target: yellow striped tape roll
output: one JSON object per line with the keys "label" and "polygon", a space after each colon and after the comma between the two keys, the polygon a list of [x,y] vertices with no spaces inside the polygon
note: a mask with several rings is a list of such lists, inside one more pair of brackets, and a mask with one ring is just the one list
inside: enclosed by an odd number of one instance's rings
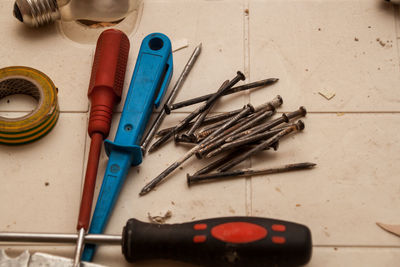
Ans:
{"label": "yellow striped tape roll", "polygon": [[38,70],[28,67],[17,66],[0,69],[0,99],[15,94],[22,94],[29,95],[36,99],[38,103],[37,107],[31,112],[23,117],[15,118],[8,118],[0,116],[0,143],[10,145],[14,145],[28,143],[36,140],[47,134],[53,128],[57,121],[59,116],[59,108],[57,98],[57,88],[48,76]]}

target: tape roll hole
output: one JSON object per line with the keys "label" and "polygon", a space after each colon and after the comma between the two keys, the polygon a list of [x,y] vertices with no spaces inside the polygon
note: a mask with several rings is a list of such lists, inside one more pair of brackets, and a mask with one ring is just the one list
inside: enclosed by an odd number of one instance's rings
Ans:
{"label": "tape roll hole", "polygon": [[41,97],[39,89],[34,83],[26,79],[22,78],[9,78],[4,80],[0,81],[0,108],[1,112],[0,116],[11,119],[23,117],[31,113],[38,108],[39,103]]}

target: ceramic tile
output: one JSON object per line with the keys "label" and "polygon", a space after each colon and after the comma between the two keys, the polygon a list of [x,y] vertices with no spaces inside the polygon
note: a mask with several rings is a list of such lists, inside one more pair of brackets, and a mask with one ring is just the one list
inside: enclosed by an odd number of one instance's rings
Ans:
{"label": "ceramic tile", "polygon": [[[259,90],[251,94],[251,103],[258,103],[265,95],[272,96],[278,93],[284,97],[284,108],[288,110],[295,108],[301,103],[313,111],[399,111],[400,92],[396,89],[400,81],[399,60],[397,49],[395,22],[393,7],[380,1],[371,0],[365,1],[255,1],[250,1],[250,24],[249,28],[250,44],[250,61],[251,81],[275,75],[281,80],[271,89]],[[329,101],[322,97],[318,92],[332,92],[336,96]]]}
{"label": "ceramic tile", "polygon": [[[154,191],[143,197],[139,197],[138,193],[145,184],[154,178],[172,163],[184,154],[189,149],[184,146],[178,146],[170,141],[167,145],[156,151],[147,155],[140,166],[131,168],[128,175],[115,207],[109,223],[106,229],[106,233],[114,234],[119,233],[128,219],[132,217],[143,221],[148,222],[148,214],[154,216],[163,215],[168,211],[172,211],[172,217],[167,223],[178,223],[214,217],[228,216],[245,215],[245,185],[243,180],[239,181],[204,184],[195,186],[188,188],[186,181],[186,174],[194,172],[207,164],[207,162],[200,161],[195,157],[189,160],[169,176],[169,178]],[[107,163],[107,156],[102,153],[97,181],[96,192],[96,200],[99,191]],[[162,128],[171,126],[177,123],[184,116],[181,114],[174,114],[167,117]],[[114,123],[112,129],[109,139],[113,140],[117,126],[118,125]],[[112,248],[103,248],[106,254],[111,252]],[[114,116],[114,122],[119,122],[119,114]],[[102,259],[106,260],[104,256],[99,256],[100,261]]]}
{"label": "ceramic tile", "polygon": [[[181,101],[201,95],[215,92],[224,81],[235,77],[237,69],[243,71],[243,22],[242,1],[184,1],[180,0],[171,5],[170,1],[145,1],[142,18],[137,31],[131,38],[132,43],[131,58],[127,79],[130,80],[130,75],[133,70],[140,44],[143,38],[152,32],[161,32],[166,34],[172,41],[184,38],[189,40],[189,47],[178,51],[173,54],[174,60],[174,75],[170,84],[170,90],[175,83],[188,59],[197,45],[202,42],[202,52],[195,65],[177,96],[176,101]],[[215,111],[228,110],[246,102],[243,95],[224,97],[224,105],[215,106]],[[184,111],[193,110],[194,107],[179,110]]]}
{"label": "ceramic tile", "polygon": [[47,135],[34,143],[11,147],[2,145],[0,152],[1,179],[0,196],[0,231],[68,232],[74,231],[79,202],[79,195],[82,171],[84,147],[86,134],[86,116],[79,114],[61,114],[58,122],[54,129]]}
{"label": "ceramic tile", "polygon": [[313,257],[310,263],[305,266],[310,267],[315,267],[324,266],[328,267],[341,266],[359,266],[382,267],[387,267],[396,266],[398,262],[398,258],[399,248],[342,248],[332,247],[322,248],[318,247],[314,248],[314,252]]}
{"label": "ceramic tile", "polygon": [[310,227],[315,245],[343,245],[394,246],[399,244],[398,238],[383,231],[374,224],[379,221],[391,223],[400,222],[400,217],[394,211],[399,202],[399,187],[397,174],[400,170],[398,165],[400,141],[397,135],[400,118],[399,114],[345,114],[309,114],[305,120],[305,131],[282,140],[278,152],[268,152],[252,160],[252,167],[258,168],[298,162],[314,162],[318,164],[315,169],[269,176],[269,177],[252,177],[252,201],[253,215],[285,219],[302,223]]}
{"label": "ceramic tile", "polygon": [[[2,59],[0,67],[17,66],[27,66],[35,68],[43,72],[48,75],[59,89],[59,94],[58,94],[61,110],[66,111],[87,111],[88,102],[86,97],[90,74],[90,67],[93,55],[93,47],[78,44],[62,37],[55,24],[50,26],[38,29],[33,29],[26,27],[18,22],[12,15],[14,1],[7,0],[0,3],[0,34],[7,37],[2,39],[0,53]],[[9,110],[6,106],[3,110]],[[24,110],[23,106],[20,110]]]}
{"label": "ceramic tile", "polygon": [[[308,267],[316,267],[325,266],[329,267],[344,266],[359,266],[382,267],[390,267],[395,266],[398,262],[398,248],[371,248],[325,247],[315,247],[313,250],[313,256],[309,264],[305,265]],[[71,257],[73,252],[73,246],[31,246],[29,247],[17,246],[17,248],[7,251],[8,255],[14,257],[22,253],[24,249],[28,249],[32,252],[37,251],[44,253],[48,253],[59,256],[66,257]],[[117,266],[123,267],[126,266],[132,266],[132,264],[126,262],[120,252],[120,248],[108,246],[100,248],[101,256],[97,258],[97,263],[100,262],[104,265],[112,267]],[[156,260],[152,261],[144,261],[135,263],[135,266],[144,267],[151,266],[158,267],[171,266],[194,267],[195,265],[180,263],[182,262],[176,262],[160,260]]]}
{"label": "ceramic tile", "polygon": [[[319,164],[314,170],[201,184],[187,188],[186,173],[192,173],[209,163],[192,158],[176,171],[154,192],[142,197],[137,196],[141,188],[190,148],[170,142],[160,150],[146,156],[142,164],[130,170],[106,230],[109,234],[119,234],[126,220],[133,217],[148,222],[148,214],[161,215],[170,210],[173,216],[167,223],[176,223],[212,217],[244,215],[249,214],[299,222],[311,227],[314,243],[313,258],[308,266],[396,266],[400,240],[376,226],[374,222],[399,223],[400,218],[394,211],[399,205],[399,187],[397,182],[399,141],[396,137],[400,120],[398,104],[400,95],[397,89],[400,81],[399,64],[399,9],[377,0],[354,1],[288,0],[183,1],[146,0],[138,15],[140,22],[135,26],[135,13],[116,26],[128,34],[131,44],[123,98],[117,110],[121,112],[142,39],[151,32],[164,32],[173,41],[187,39],[190,46],[174,53],[174,75],[170,85],[171,89],[196,45],[202,41],[203,52],[177,97],[179,101],[215,91],[225,79],[231,79],[238,69],[248,73],[248,82],[275,76],[281,80],[269,88],[224,98],[224,104],[216,106],[214,111],[234,110],[250,101],[256,106],[280,93],[285,103],[278,111],[292,111],[303,105],[311,112],[304,120],[307,128],[301,133],[282,140],[279,150],[245,162],[237,168],[251,167],[260,168],[301,161],[312,161]],[[3,185],[0,189],[0,231],[75,232],[75,228],[88,148],[87,123],[88,100],[86,95],[94,52],[96,35],[103,29],[89,29],[72,22],[64,22],[40,29],[28,29],[17,23],[11,13],[13,0],[0,2],[0,32],[4,37],[1,42],[2,67],[13,65],[31,66],[47,73],[59,89],[59,100],[62,113],[58,124],[49,135],[37,142],[19,147],[3,147],[0,151]],[[36,106],[29,98],[17,96],[0,100],[0,115],[17,116]],[[73,245],[37,246],[1,245],[14,256],[24,248],[72,258],[74,250]],[[94,261],[109,266],[131,266],[123,260],[119,247],[101,246]],[[193,110],[193,106],[177,111],[166,119],[163,127],[172,126]],[[136,266],[193,266],[169,261],[147,261]],[[96,189],[97,196],[108,159],[102,151]],[[110,135],[113,141],[120,116],[117,112]],[[328,101],[317,92],[335,92],[335,97]]]}

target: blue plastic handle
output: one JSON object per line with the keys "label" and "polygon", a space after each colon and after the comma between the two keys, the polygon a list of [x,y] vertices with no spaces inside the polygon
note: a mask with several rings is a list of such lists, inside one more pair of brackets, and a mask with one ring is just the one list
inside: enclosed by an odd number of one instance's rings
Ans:
{"label": "blue plastic handle", "polygon": [[[107,140],[105,142],[105,147],[109,160],[91,223],[89,233],[96,234],[104,233],[103,232],[111,213],[130,167],[139,165],[142,161],[142,152],[140,146],[140,142],[153,109],[159,106],[166,91],[172,76],[173,70],[173,63],[171,43],[168,37],[160,33],[153,33],[143,39],[137,59],[135,68],[114,142]],[[95,246],[91,244],[87,244],[81,259],[84,261],[91,261],[95,252]]]}

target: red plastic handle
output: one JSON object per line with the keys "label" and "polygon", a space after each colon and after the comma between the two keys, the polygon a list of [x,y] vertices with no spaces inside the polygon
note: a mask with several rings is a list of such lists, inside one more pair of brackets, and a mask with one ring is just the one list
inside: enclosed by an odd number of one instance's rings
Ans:
{"label": "red plastic handle", "polygon": [[88,92],[88,96],[91,101],[91,109],[88,132],[90,136],[95,132],[99,132],[106,138],[109,132],[111,121],[112,112],[115,104],[120,101],[124,82],[127,60],[128,60],[130,44],[127,36],[122,31],[111,29],[103,32],[98,39],[96,51],[93,64],[91,78]]}
{"label": "red plastic handle", "polygon": [[88,96],[91,101],[91,108],[88,129],[88,133],[92,139],[89,153],[84,186],[83,190],[77,229],[83,228],[87,230],[89,226],[91,212],[93,199],[98,167],[98,163],[103,139],[108,136],[111,125],[112,114],[115,104],[120,101],[123,87],[130,45],[128,37],[122,32],[118,30],[111,29],[103,32],[100,36],[98,40],[92,70],[88,94]]}

